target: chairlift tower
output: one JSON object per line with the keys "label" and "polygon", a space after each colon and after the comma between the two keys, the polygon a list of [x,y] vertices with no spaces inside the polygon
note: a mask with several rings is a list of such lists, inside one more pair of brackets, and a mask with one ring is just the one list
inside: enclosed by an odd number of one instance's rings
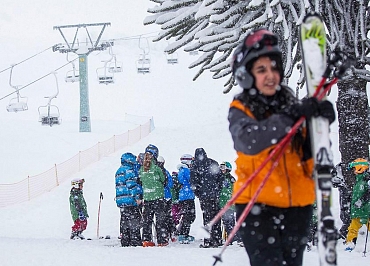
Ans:
{"label": "chairlift tower", "polygon": [[[80,78],[79,82],[80,86],[80,111],[79,128],[79,132],[91,132],[91,124],[89,103],[88,86],[88,63],[87,57],[91,52],[96,51],[101,51],[105,50],[110,47],[113,46],[113,42],[101,42],[100,44],[101,37],[106,27],[111,25],[109,23],[96,23],[92,24],[80,24],[76,25],[54,26],[53,29],[59,30],[59,31],[63,38],[65,43],[63,44],[57,44],[52,47],[54,52],[58,51],[61,53],[65,53],[72,52],[78,55],[79,59],[79,72]],[[77,40],[77,36],[80,29],[85,29],[87,38],[86,46],[81,47]],[[101,27],[100,34],[95,42],[92,40],[87,27]],[[75,28],[76,30],[72,43],[68,42],[62,30],[69,28]]]}

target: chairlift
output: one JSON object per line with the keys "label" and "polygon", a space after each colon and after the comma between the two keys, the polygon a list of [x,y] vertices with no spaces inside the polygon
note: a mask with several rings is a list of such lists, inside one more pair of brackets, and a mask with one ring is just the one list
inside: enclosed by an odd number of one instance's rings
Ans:
{"label": "chairlift", "polygon": [[12,85],[11,79],[12,77],[12,73],[14,65],[12,65],[11,68],[9,82],[10,86],[16,90],[17,97],[11,98],[9,103],[6,107],[7,111],[10,112],[15,112],[24,111],[28,110],[28,104],[27,106],[28,98],[26,97],[22,97],[19,92],[19,87],[21,86],[16,86]]}
{"label": "chairlift", "polygon": [[105,62],[104,66],[96,70],[97,75],[99,84],[106,84],[104,85],[113,84],[114,82],[114,72],[110,72],[108,67],[107,64],[109,62]]}
{"label": "chairlift", "polygon": [[110,59],[101,61],[104,62],[104,66],[96,70],[97,75],[99,84],[104,84],[106,85],[115,83],[114,82],[114,73],[116,72],[110,71],[109,70],[109,65],[113,58],[114,57],[111,51],[111,45],[109,49],[109,54],[111,55]]}
{"label": "chairlift", "polygon": [[139,41],[139,47],[142,51],[142,53],[140,53],[139,58],[136,63],[137,71],[138,73],[147,74],[145,73],[150,73],[150,64],[151,62],[149,54],[149,42],[147,38],[142,38],[142,36],[140,36]]}
{"label": "chairlift", "polygon": [[137,68],[137,72],[143,74],[150,73],[150,60],[149,55],[141,54],[140,54],[139,58],[136,64]]}
{"label": "chairlift", "polygon": [[197,55],[198,55],[198,51],[196,50],[192,50],[194,51],[190,51],[189,54],[194,56]]}
{"label": "chairlift", "polygon": [[116,60],[116,56],[114,54],[114,62],[110,62],[108,67],[108,71],[111,73],[118,73],[123,71],[123,63]]}
{"label": "chairlift", "polygon": [[55,72],[53,72],[54,78],[55,76],[57,90],[56,94],[55,94],[51,96],[47,96],[44,98],[48,98],[48,102],[46,106],[41,106],[38,108],[39,116],[39,122],[41,122],[41,125],[45,126],[49,125],[50,127],[54,125],[60,125],[61,122],[59,109],[56,105],[52,105],[51,102],[54,98],[56,98],[59,93],[59,90],[57,77]]}
{"label": "chairlift", "polygon": [[66,74],[65,81],[68,82],[74,83],[75,82],[79,82],[80,78],[79,75],[79,71],[77,70],[76,69],[74,62],[69,60],[68,57],[68,52],[67,55],[67,61],[68,61],[72,64],[73,70],[68,71]]}
{"label": "chairlift", "polygon": [[178,64],[178,57],[177,52],[171,54],[167,53],[166,52],[167,62],[169,64]]}

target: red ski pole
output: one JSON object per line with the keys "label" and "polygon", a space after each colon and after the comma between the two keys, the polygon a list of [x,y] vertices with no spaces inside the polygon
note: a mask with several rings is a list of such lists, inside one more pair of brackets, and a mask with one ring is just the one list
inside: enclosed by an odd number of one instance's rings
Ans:
{"label": "red ski pole", "polygon": [[99,229],[100,217],[100,213],[101,201],[103,200],[103,196],[102,192],[100,192],[100,196],[98,210],[98,214],[97,229],[97,237],[99,240]]}

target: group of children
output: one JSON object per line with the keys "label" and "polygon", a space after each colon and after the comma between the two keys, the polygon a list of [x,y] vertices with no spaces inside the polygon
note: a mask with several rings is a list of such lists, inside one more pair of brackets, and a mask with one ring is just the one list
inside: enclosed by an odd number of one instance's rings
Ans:
{"label": "group of children", "polygon": [[[206,176],[207,170],[195,179],[196,174],[192,172],[196,158],[190,154],[183,154],[180,158],[180,163],[177,167],[177,171],[169,172],[165,167],[165,159],[159,155],[159,150],[155,145],[149,144],[144,151],[137,156],[129,152],[122,154],[121,159],[121,164],[115,174],[116,204],[120,211],[120,237],[122,247],[137,246],[150,247],[156,245],[160,247],[169,245],[170,240],[185,244],[194,241],[194,237],[189,234],[191,226],[196,217],[195,199],[196,195],[201,200],[203,194],[209,198],[203,183],[213,184],[211,190],[216,192],[214,203],[218,206],[213,205],[206,209],[202,209],[204,226],[210,221],[205,215],[213,210],[219,211],[231,197],[233,186],[235,180],[231,173],[232,167],[229,162],[216,163],[218,169],[217,174],[213,177],[213,170],[211,177]],[[82,192],[84,180],[73,180],[70,196],[70,208],[74,224],[72,228],[71,239],[84,239],[81,233],[86,229],[88,216],[86,205]],[[235,210],[232,206],[222,217],[225,235],[231,232],[235,224]],[[222,244],[221,237],[217,237],[217,244],[206,238],[203,247],[217,247]],[[221,228],[217,228],[217,236],[221,236]],[[234,240],[242,243],[237,235]],[[198,180],[199,184],[193,181]],[[204,149],[200,148],[205,153]]]}

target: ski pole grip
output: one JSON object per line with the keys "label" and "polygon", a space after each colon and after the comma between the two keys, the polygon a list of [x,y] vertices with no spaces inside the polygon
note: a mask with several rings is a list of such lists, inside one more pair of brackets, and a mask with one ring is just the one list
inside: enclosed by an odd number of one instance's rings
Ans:
{"label": "ski pole grip", "polygon": [[100,199],[104,200],[103,199],[103,194],[104,193],[100,192]]}

